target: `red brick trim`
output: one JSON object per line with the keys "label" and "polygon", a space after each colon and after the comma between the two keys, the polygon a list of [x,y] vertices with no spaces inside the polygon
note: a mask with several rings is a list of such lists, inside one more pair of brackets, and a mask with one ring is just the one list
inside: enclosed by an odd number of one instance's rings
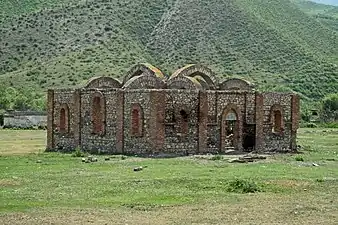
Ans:
{"label": "red brick trim", "polygon": [[208,128],[207,130],[208,116],[208,97],[206,92],[200,92],[199,95],[199,103],[198,128],[198,152],[201,153],[202,153],[207,150],[207,142],[208,134],[207,136]]}
{"label": "red brick trim", "polygon": [[53,134],[54,128],[54,90],[48,90],[47,97],[47,150],[51,150],[54,149],[54,138]]}
{"label": "red brick trim", "polygon": [[122,90],[118,90],[117,93],[116,112],[117,120],[117,124],[116,141],[117,141],[116,145],[117,153],[121,153],[121,155],[124,151],[124,93]]}
{"label": "red brick trim", "polygon": [[79,147],[81,146],[81,91],[76,89],[73,95],[73,123],[74,141],[74,146]]}
{"label": "red brick trim", "polygon": [[297,136],[297,129],[299,128],[300,112],[300,99],[298,95],[292,95],[291,106],[291,122],[292,120],[291,127],[291,134],[290,149],[294,151],[297,151],[297,140],[296,142]]}
{"label": "red brick trim", "polygon": [[149,131],[152,141],[152,144],[155,152],[163,152],[163,148],[165,139],[165,119],[166,103],[165,98],[166,100],[166,95],[165,91],[156,90],[151,92],[150,97],[151,106],[150,107],[150,114],[152,119],[148,122],[150,122]]}
{"label": "red brick trim", "polygon": [[264,122],[264,111],[263,102],[264,98],[262,94],[256,94],[256,107],[255,105],[256,111],[255,117],[256,125],[256,133],[255,150],[257,151],[261,151],[263,150],[264,138],[263,139],[264,132],[263,128]]}

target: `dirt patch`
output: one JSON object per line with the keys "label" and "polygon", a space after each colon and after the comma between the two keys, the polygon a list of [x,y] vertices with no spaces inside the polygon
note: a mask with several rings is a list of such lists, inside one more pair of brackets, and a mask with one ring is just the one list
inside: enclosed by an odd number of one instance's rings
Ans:
{"label": "dirt patch", "polygon": [[280,186],[288,188],[305,188],[311,185],[310,184],[310,183],[306,181],[294,180],[273,180],[275,181],[271,181],[267,182],[267,184],[271,184]]}
{"label": "dirt patch", "polygon": [[0,179],[0,187],[6,187],[19,186],[21,183],[19,181],[11,179]]}
{"label": "dirt patch", "polygon": [[[263,224],[311,224],[314,220],[317,224],[334,225],[338,219],[337,207],[333,207],[338,201],[328,202],[322,199],[310,198],[306,195],[301,195],[297,194],[288,196],[275,194],[271,195],[267,195],[263,193],[240,196],[235,195],[227,200],[221,198],[217,200],[212,200],[192,205],[168,206],[161,206],[146,210],[133,209],[124,207],[107,209],[74,209],[62,208],[39,210],[32,212],[3,214],[0,218],[3,225],[10,224],[17,225],[32,224],[101,224],[156,224],[160,225],[165,224]],[[286,185],[298,185],[293,182],[286,181]]]}

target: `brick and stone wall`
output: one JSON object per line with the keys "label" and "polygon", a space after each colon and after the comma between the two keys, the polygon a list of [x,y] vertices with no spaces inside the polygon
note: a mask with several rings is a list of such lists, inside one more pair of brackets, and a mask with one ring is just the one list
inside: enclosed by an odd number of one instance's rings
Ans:
{"label": "brick and stone wall", "polygon": [[[75,90],[66,89],[64,90],[55,90],[53,96],[53,103],[54,107],[53,110],[53,118],[52,129],[53,133],[52,136],[54,144],[53,147],[61,151],[72,151],[77,147],[74,138],[74,130],[76,117],[80,116],[74,111],[74,96]],[[64,125],[61,124],[62,121],[60,121],[61,117],[61,113],[62,109],[65,112]],[[64,130],[60,129],[63,126],[66,128]],[[50,127],[47,128],[50,129]]]}
{"label": "brick and stone wall", "polygon": [[167,79],[159,69],[147,64],[142,64],[131,69],[122,82],[106,77],[100,77],[92,79],[82,88],[73,90],[69,89],[48,91],[47,146],[48,150],[71,151],[78,147],[85,151],[96,153],[149,155],[150,154],[168,154],[183,155],[190,154],[223,153],[231,148],[240,151],[250,151],[255,150],[261,152],[269,151],[274,152],[296,150],[296,137],[299,121],[299,99],[297,95],[281,93],[263,93],[255,92],[252,85],[247,82],[235,79],[219,84],[217,78],[210,69],[200,66],[190,65],[180,69]]}
{"label": "brick and stone wall", "polygon": [[[81,145],[82,149],[92,152],[101,153],[114,153],[118,152],[116,145],[117,145],[117,136],[119,131],[118,122],[118,108],[115,107],[118,105],[118,96],[122,93],[117,89],[90,89],[81,91]],[[102,132],[94,133],[93,130],[95,113],[92,109],[93,103],[93,97],[99,94],[105,101],[105,105],[100,105],[105,112],[105,118],[102,118]]]}
{"label": "brick and stone wall", "polygon": [[[265,93],[261,96],[263,96],[263,105],[264,117],[263,128],[264,144],[263,149],[266,151],[281,151],[283,152],[290,151],[291,135],[291,127],[292,123],[291,119],[292,113],[292,101],[291,103],[292,96],[291,94],[269,93]],[[282,116],[281,127],[281,132],[273,132],[273,126],[274,120],[273,114],[276,110],[280,111]]]}
{"label": "brick and stone wall", "polygon": [[[151,154],[153,150],[152,139],[150,133],[150,124],[152,121],[150,107],[150,91],[146,90],[147,91],[131,90],[126,90],[124,94],[124,124],[123,128],[124,142],[124,153],[131,154]],[[139,113],[143,119],[143,121],[139,121],[140,128],[140,135],[133,134],[132,129],[132,110],[135,105],[139,105]]]}
{"label": "brick and stone wall", "polygon": [[166,90],[166,98],[165,137],[164,147],[166,153],[174,153],[183,154],[197,152],[198,150],[198,116],[199,92],[192,90]]}

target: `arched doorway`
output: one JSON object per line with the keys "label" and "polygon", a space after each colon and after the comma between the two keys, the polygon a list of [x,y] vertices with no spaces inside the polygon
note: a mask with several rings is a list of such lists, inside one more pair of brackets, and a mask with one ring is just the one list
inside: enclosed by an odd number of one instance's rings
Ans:
{"label": "arched doorway", "polygon": [[221,151],[232,150],[239,150],[240,127],[238,114],[236,110],[232,108],[224,110],[224,111],[222,115],[221,126]]}

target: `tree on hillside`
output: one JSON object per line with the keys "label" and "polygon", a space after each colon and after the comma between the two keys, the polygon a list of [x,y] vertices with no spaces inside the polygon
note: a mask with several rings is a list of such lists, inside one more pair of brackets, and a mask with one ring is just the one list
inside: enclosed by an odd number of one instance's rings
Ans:
{"label": "tree on hillside", "polygon": [[322,102],[322,119],[326,122],[338,121],[338,93],[334,94],[331,94],[325,97]]}
{"label": "tree on hillside", "polygon": [[45,95],[42,93],[38,93],[32,89],[30,88],[26,88],[16,89],[12,87],[6,87],[2,85],[1,84],[0,89],[3,90],[0,94],[0,110],[17,110],[21,111],[28,110],[42,111],[46,110],[46,108]]}

